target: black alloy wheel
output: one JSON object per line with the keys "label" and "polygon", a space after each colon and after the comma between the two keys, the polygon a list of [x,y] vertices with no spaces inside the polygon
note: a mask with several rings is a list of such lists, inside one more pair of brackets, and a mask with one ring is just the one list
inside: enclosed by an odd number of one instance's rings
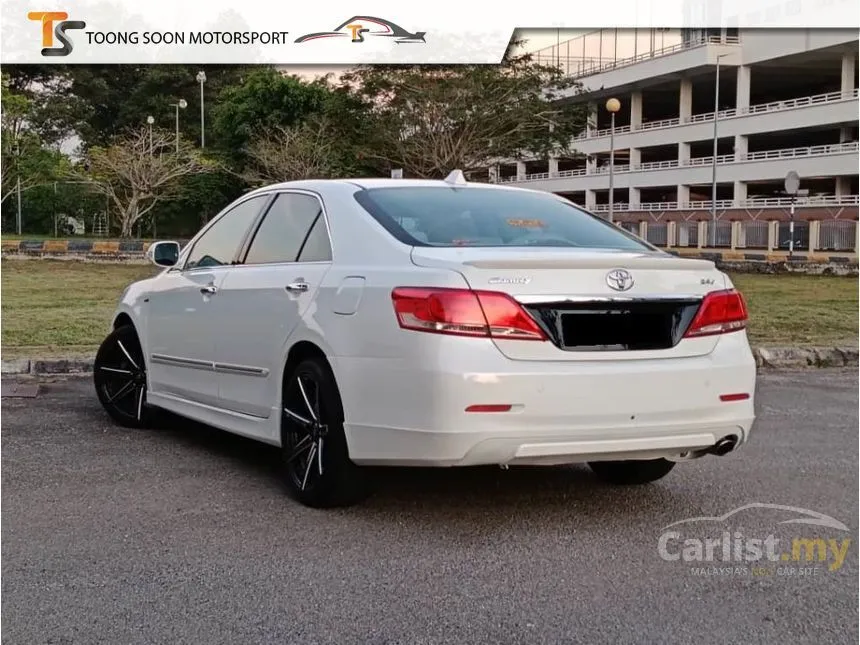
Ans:
{"label": "black alloy wheel", "polygon": [[302,503],[308,506],[322,508],[354,504],[369,494],[365,472],[350,460],[344,431],[342,406],[334,378],[328,365],[320,359],[309,359],[301,362],[285,381],[282,403],[282,453],[286,480],[291,493]]}
{"label": "black alloy wheel", "polygon": [[122,426],[133,428],[146,427],[149,415],[149,410],[146,404],[147,382],[144,356],[134,327],[129,325],[120,327],[107,336],[98,350],[94,364],[94,381],[98,398],[108,415]]}

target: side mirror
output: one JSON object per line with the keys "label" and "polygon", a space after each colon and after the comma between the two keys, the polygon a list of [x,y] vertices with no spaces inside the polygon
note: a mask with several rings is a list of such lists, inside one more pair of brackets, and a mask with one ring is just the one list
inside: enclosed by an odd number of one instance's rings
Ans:
{"label": "side mirror", "polygon": [[156,265],[164,267],[171,267],[176,265],[179,259],[180,251],[180,247],[178,243],[174,241],[159,241],[154,243],[149,247],[148,252],[149,259]]}

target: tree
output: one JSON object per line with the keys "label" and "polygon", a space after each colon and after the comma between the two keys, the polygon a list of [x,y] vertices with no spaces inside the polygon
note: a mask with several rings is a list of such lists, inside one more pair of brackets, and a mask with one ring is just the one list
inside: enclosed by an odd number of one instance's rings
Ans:
{"label": "tree", "polygon": [[13,91],[10,86],[10,78],[4,74],[2,83],[0,128],[2,132],[2,156],[0,160],[0,203],[4,202],[9,195],[20,188],[23,191],[57,177],[64,158],[60,153],[44,148],[38,133],[32,128],[33,104],[24,94]]}
{"label": "tree", "polygon": [[[154,116],[159,127],[173,128],[175,113],[170,104],[183,97],[188,103],[188,109],[181,114],[183,134],[192,141],[200,141],[200,87],[195,77],[200,70],[208,76],[203,88],[208,122],[218,95],[226,87],[240,83],[251,68],[234,65],[5,65],[3,70],[10,75],[11,88],[32,100],[36,109],[34,122],[44,141],[53,143],[74,134],[81,138],[84,148],[109,145],[112,138],[146,123],[147,116]],[[217,143],[214,137],[207,136],[207,143]]]}
{"label": "tree", "polygon": [[411,176],[439,178],[458,168],[468,173],[482,171],[501,160],[569,154],[571,140],[585,125],[586,115],[583,107],[559,100],[576,89],[576,84],[555,68],[537,64],[528,56],[505,60],[501,66],[477,65],[452,66],[360,67],[342,76],[343,87],[369,105],[370,116],[364,126],[367,155],[390,167],[400,167]]}
{"label": "tree", "polygon": [[42,143],[55,146],[75,133],[76,125],[81,119],[81,104],[71,92],[71,80],[65,66],[39,65],[4,65],[4,78],[9,83],[4,85],[4,90],[25,98],[29,103],[27,121],[29,130],[37,134]]}
{"label": "tree", "polygon": [[175,135],[169,131],[155,130],[150,133],[147,128],[139,128],[119,137],[108,147],[95,147],[90,150],[88,162],[83,169],[78,168],[74,175],[92,181],[95,190],[109,198],[118,211],[120,234],[124,238],[132,235],[134,225],[143,218],[162,201],[169,199],[179,193],[182,178],[193,174],[208,172],[212,169],[188,144],[182,141],[178,153],[175,148]]}
{"label": "tree", "polygon": [[284,75],[271,68],[265,67],[254,70],[245,76],[241,84],[228,87],[219,95],[217,105],[213,110],[213,128],[219,147],[232,152],[244,150],[253,137],[259,133],[278,128],[286,128],[296,125],[309,115],[322,113],[331,90],[324,84],[307,82],[295,76]]}
{"label": "tree", "polygon": [[326,117],[312,116],[300,125],[289,128],[278,127],[264,135],[258,136],[247,148],[248,164],[242,175],[250,184],[278,183],[284,181],[317,178],[327,178],[340,176],[343,171],[334,127]]}

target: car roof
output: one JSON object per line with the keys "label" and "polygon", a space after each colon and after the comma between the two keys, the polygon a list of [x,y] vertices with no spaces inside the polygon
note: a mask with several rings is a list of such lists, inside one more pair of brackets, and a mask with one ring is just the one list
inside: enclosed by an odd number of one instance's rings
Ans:
{"label": "car roof", "polygon": [[[389,187],[450,187],[454,185],[441,180],[417,179],[367,178],[356,178],[354,179],[327,179],[291,181],[263,186],[251,192],[258,192],[282,189],[288,189],[325,190],[326,186],[338,185],[343,186],[350,186],[361,189],[367,189]],[[476,182],[468,182],[465,187],[477,187],[498,190],[517,190],[521,191],[526,189]]]}

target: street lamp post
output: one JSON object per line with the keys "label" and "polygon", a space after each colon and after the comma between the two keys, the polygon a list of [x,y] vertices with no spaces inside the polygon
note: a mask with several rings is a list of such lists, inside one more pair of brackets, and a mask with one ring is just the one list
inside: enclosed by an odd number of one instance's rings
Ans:
{"label": "street lamp post", "polygon": [[175,140],[176,152],[178,155],[180,146],[179,131],[179,113],[180,109],[185,109],[187,106],[187,100],[181,99],[176,103],[170,105],[175,108]]}
{"label": "street lamp post", "polygon": [[[149,115],[146,120],[148,125],[149,143],[149,155],[152,160],[153,154],[153,127],[155,120],[153,116]],[[156,215],[153,213],[152,228],[153,238],[157,237],[156,236]],[[178,143],[178,136],[177,141]]]}
{"label": "street lamp post", "polygon": [[611,224],[614,220],[614,141],[615,119],[615,115],[621,108],[621,104],[619,100],[615,98],[611,98],[606,101],[605,107],[610,114],[611,123],[610,124],[610,156],[609,173],[608,220]]}
{"label": "street lamp post", "polygon": [[196,76],[196,79],[200,85],[200,115],[201,137],[201,148],[205,148],[205,129],[204,106],[204,84],[207,80],[205,72],[201,70]]}
{"label": "street lamp post", "polygon": [[795,204],[798,196],[807,196],[809,191],[800,189],[800,179],[799,174],[795,171],[789,171],[786,176],[784,182],[785,192],[790,195],[789,228],[789,247],[788,260],[792,261],[794,250],[794,230]]}
{"label": "street lamp post", "polygon": [[153,125],[155,121],[154,117],[150,115],[147,117],[146,121],[148,125],[149,143],[149,152],[151,158],[153,155]]}
{"label": "street lamp post", "polygon": [[711,208],[711,247],[716,248],[717,198],[717,173],[718,139],[719,104],[720,76],[720,59],[728,54],[719,54],[716,58],[716,67],[715,90],[714,113],[713,142],[712,171]]}

